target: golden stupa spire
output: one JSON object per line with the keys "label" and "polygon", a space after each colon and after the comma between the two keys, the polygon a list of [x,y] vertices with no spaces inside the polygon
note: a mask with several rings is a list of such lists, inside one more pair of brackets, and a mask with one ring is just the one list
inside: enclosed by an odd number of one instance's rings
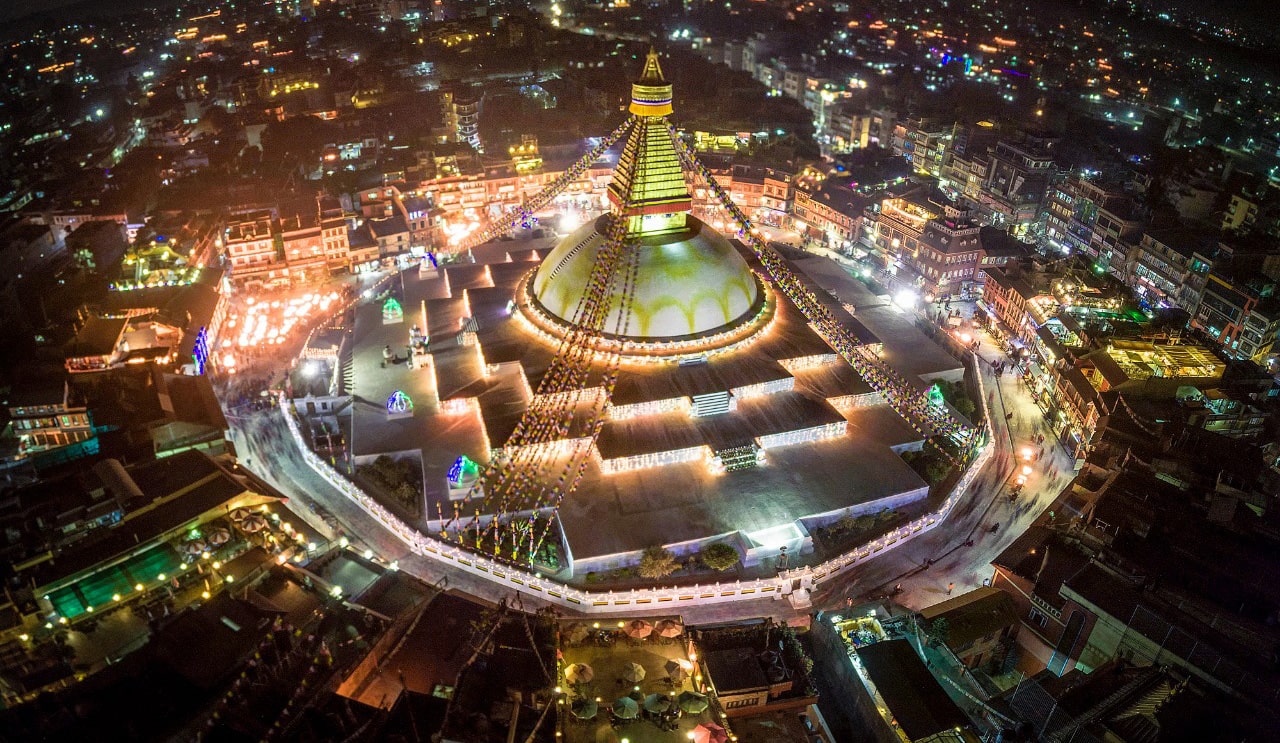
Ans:
{"label": "golden stupa spire", "polygon": [[646,57],[645,64],[638,82],[647,85],[666,85],[661,68],[656,50],[651,43]]}
{"label": "golden stupa spire", "polygon": [[652,234],[683,229],[686,224],[686,216],[691,206],[691,198],[681,162],[668,128],[667,116],[672,113],[672,86],[665,81],[656,51],[650,46],[640,78],[632,86],[632,95],[629,111],[638,118],[625,140],[607,195],[617,214],[628,219],[630,234]]}
{"label": "golden stupa spire", "polygon": [[632,84],[632,99],[628,110],[639,117],[658,117],[670,115],[673,111],[672,104],[672,86],[665,81],[656,50],[650,46],[640,78]]}

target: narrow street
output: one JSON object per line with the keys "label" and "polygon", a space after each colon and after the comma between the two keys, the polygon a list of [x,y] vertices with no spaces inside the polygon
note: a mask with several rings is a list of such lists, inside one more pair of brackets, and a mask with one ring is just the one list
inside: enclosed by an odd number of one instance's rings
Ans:
{"label": "narrow street", "polygon": [[[986,332],[972,331],[979,342],[978,356],[995,435],[995,450],[986,472],[980,474],[945,524],[872,561],[839,586],[828,587],[821,597],[823,605],[835,608],[851,599],[855,604],[873,597],[892,593],[899,583],[903,589],[893,600],[911,609],[920,609],[947,598],[947,585],[954,582],[953,595],[981,586],[991,575],[990,562],[1048,509],[1071,479],[1072,460],[1056,442],[1038,406],[1012,369],[997,378],[992,363],[1007,358]],[[1015,499],[1009,495],[1016,469],[1022,467],[1021,451],[1025,446],[1036,450],[1035,436],[1045,435],[1044,455],[1034,462],[1026,485]]]}

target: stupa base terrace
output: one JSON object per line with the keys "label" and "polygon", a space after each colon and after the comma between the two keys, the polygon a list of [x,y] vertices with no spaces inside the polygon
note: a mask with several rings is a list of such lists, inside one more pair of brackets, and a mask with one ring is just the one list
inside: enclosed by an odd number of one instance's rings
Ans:
{"label": "stupa base terrace", "polygon": [[[720,540],[735,545],[748,566],[785,548],[793,556],[813,550],[809,530],[844,516],[903,506],[926,498],[928,486],[898,455],[922,445],[924,438],[902,419],[811,328],[793,304],[761,283],[767,298],[752,315],[747,331],[700,346],[694,338],[678,357],[646,358],[642,349],[632,349],[624,361],[608,413],[580,484],[558,506],[563,567],[578,575],[635,563],[643,549],[662,544],[681,555]],[[470,479],[456,468],[462,455],[482,464],[511,436],[555,354],[558,341],[537,323],[537,307],[524,286],[555,243],[549,239],[492,241],[473,250],[475,261],[407,273],[389,283],[404,315],[384,315],[384,301],[366,301],[357,308],[350,360],[352,458],[358,466],[384,454],[421,461],[426,499],[419,510],[386,504],[424,532],[433,533],[460,511],[462,523],[489,524],[494,516],[549,509],[551,504],[504,505],[484,494],[457,510]],[[837,316],[871,345],[879,342],[832,299]],[[590,416],[583,413],[564,439],[586,441]],[[412,400],[411,409],[388,412],[387,401],[399,390]],[[415,354],[410,345],[414,328],[426,337]],[[753,256],[735,244],[755,273],[761,271]],[[384,363],[387,345],[396,358]]]}

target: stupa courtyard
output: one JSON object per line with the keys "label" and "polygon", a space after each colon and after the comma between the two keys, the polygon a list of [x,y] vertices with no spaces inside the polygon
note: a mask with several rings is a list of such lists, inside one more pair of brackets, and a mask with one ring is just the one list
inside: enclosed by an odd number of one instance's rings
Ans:
{"label": "stupa courtyard", "polygon": [[[900,455],[923,446],[927,435],[957,431],[947,413],[916,404],[932,376],[958,376],[960,364],[938,363],[939,350],[905,322],[879,322],[891,338],[880,338],[852,314],[825,273],[838,266],[787,259],[740,231],[735,242],[692,215],[691,183],[699,176],[718,189],[669,129],[672,92],[652,51],[632,89],[629,119],[601,213],[557,239],[474,240],[442,266],[428,259],[358,305],[341,379],[352,398],[349,453],[356,478],[381,456],[421,469],[421,503],[416,480],[397,483],[387,504],[420,530],[566,578],[634,564],[650,546],[688,555],[718,541],[730,544],[748,568],[784,552],[797,559],[814,551],[813,530],[843,518],[921,503],[930,489]],[[555,213],[553,201],[526,210],[526,233],[541,214]],[[908,377],[882,366],[875,353],[907,363]],[[935,421],[907,423],[898,409]],[[894,389],[895,402],[883,398],[885,384]]]}
{"label": "stupa courtyard", "polygon": [[[752,344],[710,356],[705,363],[624,363],[613,400],[613,409],[579,486],[558,509],[566,562],[575,574],[632,563],[646,546],[665,545],[678,552],[693,551],[711,541],[726,541],[738,548],[749,565],[786,547],[793,556],[809,550],[811,529],[845,516],[901,506],[924,499],[928,487],[899,455],[922,444],[922,438],[813,333],[793,305],[775,296],[776,314]],[[391,286],[404,315],[401,322],[384,323],[382,300],[359,305],[351,341],[351,452],[357,464],[383,455],[420,457],[425,493],[420,515],[399,511],[426,532],[436,532],[460,495],[448,476],[461,455],[482,463],[509,438],[556,349],[511,303],[519,287],[556,243],[550,239],[492,242],[474,250],[475,263],[448,264],[437,270],[407,272]],[[922,337],[890,338],[885,353],[927,358],[933,376],[952,376],[959,370],[937,364],[938,348],[920,348]],[[763,452],[763,460],[717,473],[709,461],[718,453],[737,449]],[[411,328],[417,326],[428,335],[427,356],[414,368],[407,359]],[[695,401],[727,394],[735,403],[732,411],[694,416]],[[398,390],[413,401],[412,415],[389,416],[385,403]],[[397,362],[383,365],[383,349],[390,345]]]}

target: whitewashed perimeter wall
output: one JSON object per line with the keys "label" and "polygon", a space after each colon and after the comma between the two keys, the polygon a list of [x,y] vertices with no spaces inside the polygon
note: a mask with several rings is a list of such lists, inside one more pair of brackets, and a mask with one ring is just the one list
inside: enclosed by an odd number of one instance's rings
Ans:
{"label": "whitewashed perimeter wall", "polygon": [[[412,552],[554,604],[582,613],[637,614],[676,612],[686,606],[754,600],[766,597],[789,598],[797,608],[808,607],[809,593],[821,583],[835,579],[869,559],[906,542],[942,523],[975,477],[989,462],[994,446],[989,440],[939,508],[873,541],[816,566],[808,566],[782,572],[771,578],[719,582],[689,586],[599,592],[583,591],[520,568],[498,562],[424,534],[407,525],[312,452],[301,437],[294,415],[284,412],[287,426],[309,466],[408,546]],[[980,400],[990,435],[990,418],[986,409],[986,397],[979,372]]]}

